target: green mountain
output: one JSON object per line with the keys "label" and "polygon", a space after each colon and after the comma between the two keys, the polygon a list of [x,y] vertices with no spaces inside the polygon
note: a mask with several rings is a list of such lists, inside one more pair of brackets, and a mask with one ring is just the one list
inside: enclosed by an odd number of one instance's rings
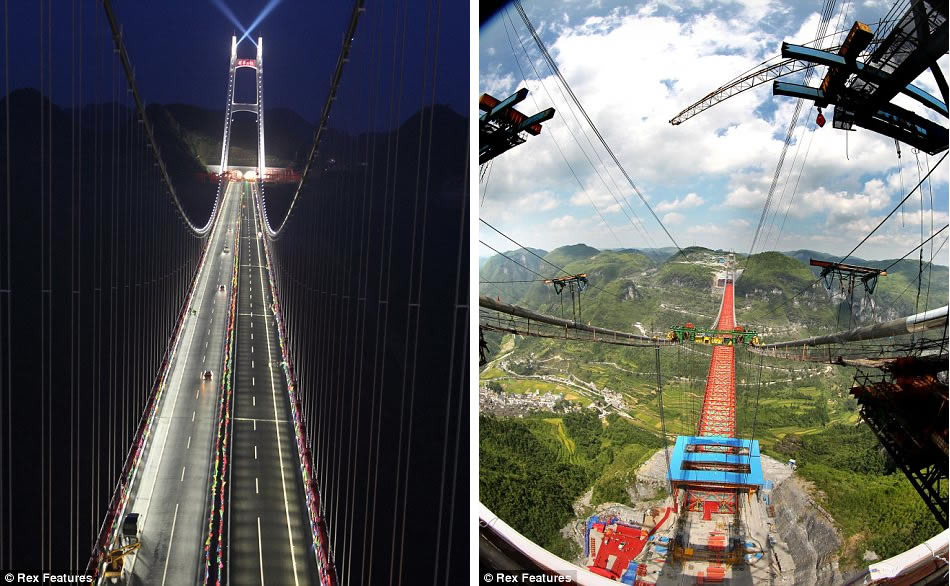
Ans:
{"label": "green mountain", "polygon": [[563,266],[575,261],[585,260],[590,258],[600,252],[596,249],[583,244],[576,244],[574,245],[562,246],[552,251],[546,255],[545,260],[557,266]]}
{"label": "green mountain", "polygon": [[[886,268],[888,274],[879,278],[872,294],[868,295],[860,282],[855,283],[854,312],[860,323],[877,322],[900,317],[946,305],[948,301],[948,290],[946,284],[950,278],[950,269],[946,266],[913,258],[903,259],[867,260],[850,256],[845,263],[874,268]],[[808,267],[816,280],[820,275],[821,268],[808,265],[810,259],[838,262],[840,256],[809,250],[799,250],[782,254],[796,259]],[[923,258],[929,258],[929,248]],[[918,300],[918,282],[920,286],[920,296]]]}
{"label": "green mountain", "polygon": [[500,297],[502,301],[511,302],[515,299],[520,299],[523,292],[528,286],[541,279],[539,275],[552,276],[558,276],[552,267],[543,264],[541,259],[548,253],[544,250],[527,248],[510,251],[488,258],[482,265],[479,272],[480,294],[495,297]]}
{"label": "green mountain", "polygon": [[[728,253],[701,247],[689,247],[675,254],[631,249],[598,250],[582,243],[557,248],[549,252],[535,249],[505,252],[512,260],[494,254],[480,268],[481,293],[534,310],[624,331],[637,331],[637,325],[661,333],[669,326],[687,321],[709,325],[718,312],[722,291],[712,286],[725,267],[720,262]],[[922,274],[917,260],[902,260],[881,277],[872,295],[867,293],[860,282],[856,283],[850,305],[840,283],[833,283],[829,290],[819,278],[820,268],[808,266],[808,258],[833,258],[813,251],[802,250],[791,253],[763,252],[739,261],[740,274],[736,281],[736,312],[739,323],[764,331],[768,328],[794,331],[796,338],[893,319],[947,304],[948,267],[924,263]],[[573,310],[569,289],[559,295],[535,273],[548,278],[586,272],[590,285],[580,296],[579,316]],[[876,261],[854,260],[864,265],[883,268],[894,263],[888,260]],[[919,302],[917,298],[918,279],[922,283]]]}
{"label": "green mountain", "polygon": [[[177,130],[199,160],[206,165],[220,163],[225,115],[223,110],[213,110],[185,104],[171,104],[158,107],[161,112]],[[264,116],[267,147],[266,154],[268,166],[292,166],[302,163],[312,145],[314,126],[293,111],[285,108],[265,109]],[[252,115],[239,116],[232,121],[231,149],[229,160],[232,165],[257,165],[257,132],[255,119]]]}

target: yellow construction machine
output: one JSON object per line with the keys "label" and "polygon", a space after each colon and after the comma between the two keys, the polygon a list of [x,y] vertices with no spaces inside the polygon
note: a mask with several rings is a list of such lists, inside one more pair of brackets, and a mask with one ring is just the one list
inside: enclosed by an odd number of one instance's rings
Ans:
{"label": "yellow construction machine", "polygon": [[137,541],[113,550],[105,555],[105,565],[103,577],[113,583],[117,583],[122,577],[124,569],[124,558],[138,550],[142,544]]}

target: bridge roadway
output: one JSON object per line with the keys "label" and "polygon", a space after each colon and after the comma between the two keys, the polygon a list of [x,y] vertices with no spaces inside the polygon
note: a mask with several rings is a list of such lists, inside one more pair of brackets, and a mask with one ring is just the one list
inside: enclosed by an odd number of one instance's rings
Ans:
{"label": "bridge roadway", "polygon": [[[139,513],[141,549],[127,561],[127,583],[137,585],[175,585],[196,584],[203,575],[203,548],[207,524],[210,469],[212,462],[215,414],[218,399],[227,317],[228,293],[217,291],[220,284],[229,285],[234,251],[223,253],[238,226],[240,192],[233,184],[227,186],[205,260],[200,270],[191,306],[198,314],[188,314],[181,333],[178,350],[171,364],[167,385],[156,414],[152,437],[143,456],[140,481],[135,484],[126,511]],[[212,380],[204,381],[200,374],[207,369],[214,371]]]}
{"label": "bridge roadway", "polygon": [[[708,372],[698,432],[699,436],[735,436],[735,370],[734,347],[730,345],[716,345],[713,349]],[[734,285],[730,279],[725,285],[719,315],[714,328],[721,330],[731,330],[735,328],[734,309]]]}
{"label": "bridge roadway", "polygon": [[319,581],[295,439],[287,383],[280,365],[280,348],[272,310],[273,301],[267,276],[266,258],[263,249],[261,221],[251,193],[255,187],[242,183],[241,225],[235,353],[234,404],[232,415],[232,441],[227,566],[228,584],[235,586],[266,584],[285,586],[318,585]]}

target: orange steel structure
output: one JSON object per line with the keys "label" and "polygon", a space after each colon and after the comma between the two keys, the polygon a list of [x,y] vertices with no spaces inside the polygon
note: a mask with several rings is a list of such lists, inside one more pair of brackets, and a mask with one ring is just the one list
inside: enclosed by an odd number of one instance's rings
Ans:
{"label": "orange steel structure", "polygon": [[[733,345],[718,345],[713,348],[706,384],[698,432],[698,436],[716,436],[735,437],[735,372],[734,349]],[[725,285],[719,318],[715,327],[719,330],[734,330],[735,324],[733,292],[734,286],[730,278]]]}
{"label": "orange steel structure", "polygon": [[[698,436],[712,436],[735,437],[736,431],[735,396],[735,349],[732,344],[714,346],[708,372],[698,430]],[[737,496],[735,487],[714,486],[698,484],[681,486],[684,490],[682,505],[685,511],[702,512],[705,519],[709,519],[712,513],[737,514]],[[718,330],[733,330],[736,326],[734,311],[734,283],[732,278],[726,278],[719,315],[714,327]]]}

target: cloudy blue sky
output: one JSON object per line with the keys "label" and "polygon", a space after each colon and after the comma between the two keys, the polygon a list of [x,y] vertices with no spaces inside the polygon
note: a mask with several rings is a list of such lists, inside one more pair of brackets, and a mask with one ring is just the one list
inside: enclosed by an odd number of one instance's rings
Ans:
{"label": "cloudy blue sky", "polygon": [[[806,43],[816,38],[823,1],[786,3],[755,0],[618,2],[581,0],[559,4],[527,1],[522,4],[569,84],[636,184],[678,243],[748,252],[774,174],[795,105],[794,98],[772,97],[771,82],[740,94],[675,127],[667,122],[679,111],[732,78],[779,54],[781,42]],[[530,114],[553,105],[558,112],[537,137],[495,159],[479,181],[479,215],[526,246],[548,249],[580,242],[600,248],[672,246],[671,242],[623,178],[578,112],[568,106],[564,90],[542,60],[514,6],[507,7],[481,29],[479,47],[479,89],[502,99],[525,85],[531,92],[519,109]],[[902,144],[899,164],[894,141],[860,128],[850,134],[828,125],[817,129],[814,104],[803,107],[773,200],[778,214],[767,218],[754,251],[809,248],[842,255],[850,251],[939,160]],[[854,254],[865,259],[899,258],[918,243],[948,222],[948,161],[943,161],[924,185],[923,199],[916,195]],[[823,46],[835,45],[857,19],[874,29],[891,7],[892,1],[838,1]],[[893,102],[947,126],[947,120],[900,94]],[[500,251],[517,247],[482,225],[480,237]],[[913,83],[939,97],[939,90],[927,71]],[[947,265],[949,245],[945,245],[934,260]],[[946,54],[938,61],[945,76],[950,75]],[[825,72],[820,67],[809,85],[816,86]],[[935,252],[950,229],[934,239]],[[493,254],[480,245],[479,257]],[[801,83],[801,75],[785,79]]]}

